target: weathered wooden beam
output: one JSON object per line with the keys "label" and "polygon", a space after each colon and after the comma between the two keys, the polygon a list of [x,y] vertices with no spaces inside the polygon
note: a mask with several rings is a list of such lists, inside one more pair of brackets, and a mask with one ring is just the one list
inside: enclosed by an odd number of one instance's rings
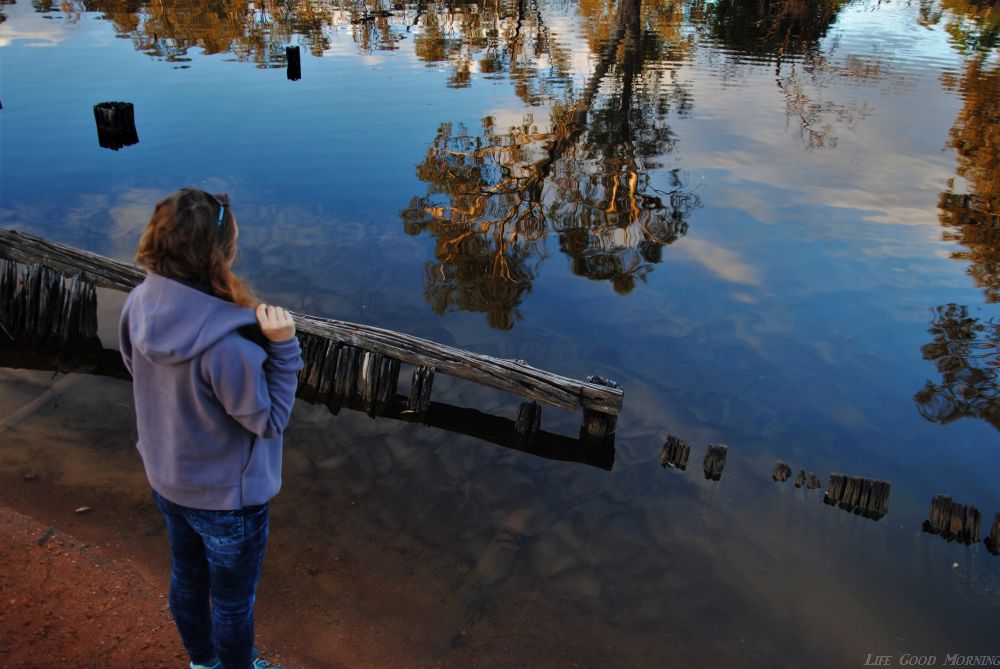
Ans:
{"label": "weathered wooden beam", "polygon": [[[418,421],[429,427],[467,436],[506,448],[553,460],[579,463],[611,471],[616,451],[612,442],[598,445],[581,442],[577,439],[538,429],[529,444],[518,437],[515,421],[469,408],[428,401],[424,416]],[[25,342],[9,346],[0,346],[0,367],[54,371],[105,376],[130,381],[130,377],[117,350],[103,348],[98,338],[91,338],[83,345],[74,347],[73,355],[63,355],[57,352],[41,351]],[[405,422],[416,422],[407,397],[396,393],[377,416]],[[368,412],[370,408],[354,396],[338,403],[337,408]],[[298,393],[302,401],[307,401],[306,386],[300,382]],[[317,393],[317,404],[323,404],[323,391]],[[328,361],[336,356],[330,354]]]}
{"label": "weathered wooden beam", "polygon": [[783,461],[778,460],[776,464],[772,479],[777,482],[785,482],[791,475],[791,467]]}
{"label": "weathered wooden beam", "polygon": [[795,488],[801,488],[805,484],[806,480],[806,474],[804,470],[800,469],[797,473],[794,482]]}
{"label": "weathered wooden beam", "polygon": [[[318,336],[355,348],[382,354],[390,358],[491,387],[572,411],[580,407],[592,411],[593,424],[603,421],[602,431],[613,433],[613,423],[596,414],[614,417],[621,411],[623,389],[573,379],[535,368],[520,361],[498,359],[377,327],[293,313],[298,331]],[[0,229],[0,256],[25,264],[40,263],[58,270],[68,276],[78,275],[94,285],[120,290],[130,290],[143,280],[145,274],[139,268],[27,234]],[[353,369],[344,371],[344,381],[357,372],[357,360],[352,360]],[[338,364],[345,361],[338,351]]]}
{"label": "weathered wooden beam", "polygon": [[68,276],[80,275],[83,279],[97,286],[118,290],[129,291],[143,281],[145,274],[141,269],[133,265],[115,261],[99,255],[80,250],[32,235],[11,230],[0,229],[0,256],[25,265],[38,263],[57,270]]}

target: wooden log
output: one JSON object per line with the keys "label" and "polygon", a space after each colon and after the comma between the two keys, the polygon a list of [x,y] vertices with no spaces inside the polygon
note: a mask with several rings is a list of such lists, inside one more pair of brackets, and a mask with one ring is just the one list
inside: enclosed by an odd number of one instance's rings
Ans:
{"label": "wooden log", "polygon": [[821,489],[822,485],[821,481],[818,476],[811,472],[808,475],[807,489],[810,490]]}
{"label": "wooden log", "polygon": [[682,471],[686,470],[690,454],[690,446],[688,442],[678,437],[672,436],[668,436],[661,448],[660,455],[660,462],[663,467],[677,468]]}
{"label": "wooden log", "polygon": [[1000,555],[1000,511],[998,511],[995,516],[990,535],[985,539],[985,545],[988,551],[994,555]]}
{"label": "wooden log", "polygon": [[[515,422],[509,418],[491,415],[474,409],[430,401],[423,421],[426,426],[464,435],[502,447],[516,450],[547,459],[583,464],[610,471],[614,465],[615,450],[613,445],[598,447],[582,443],[576,438],[538,430],[531,444],[522,444],[516,438]],[[127,381],[131,380],[117,350],[103,348],[98,338],[87,341],[88,346],[72,356],[56,355],[25,347],[23,343],[0,347],[0,367],[56,371],[66,373],[100,375]],[[397,394],[389,402],[381,417],[407,422],[413,422],[407,396]],[[355,398],[343,403],[343,408],[360,411],[368,410]],[[322,396],[318,396],[318,403],[324,402]],[[331,353],[328,360],[336,357]]]}
{"label": "wooden log", "polygon": [[296,81],[301,79],[301,55],[299,46],[287,46],[286,51],[287,66],[286,73],[287,79],[291,81]]}
{"label": "wooden log", "polygon": [[706,479],[716,481],[720,481],[725,464],[728,447],[724,444],[708,444],[707,451],[703,465],[704,474]]}
{"label": "wooden log", "polygon": [[518,443],[525,446],[531,445],[540,428],[541,410],[541,406],[535,401],[521,403],[519,406],[518,417],[515,423],[515,429]]}
{"label": "wooden log", "polygon": [[794,482],[795,488],[802,488],[806,481],[806,474],[804,470],[800,469],[797,473]]}
{"label": "wooden log", "polygon": [[[580,407],[615,416],[620,412],[623,398],[623,389],[573,379],[534,368],[521,361],[504,360],[470,352],[404,334],[366,325],[293,313],[298,331],[379,353],[404,363],[433,368],[438,372],[491,387],[572,411]],[[81,275],[93,285],[128,291],[144,279],[144,272],[138,268],[23,233],[0,229],[0,256],[23,263],[39,262],[58,270],[67,276]]]}
{"label": "wooden log", "polygon": [[121,148],[137,144],[139,140],[135,124],[134,111],[134,104],[127,102],[99,102],[93,108],[97,129],[100,147],[117,151]]}
{"label": "wooden log", "polygon": [[779,460],[776,464],[772,479],[777,482],[785,482],[791,475],[791,467],[786,463]]}
{"label": "wooden log", "polygon": [[119,262],[94,254],[50,241],[33,235],[7,230],[0,230],[0,256],[23,265],[38,263],[56,269],[68,277],[80,275],[87,281],[97,286],[123,291],[128,291],[141,283],[145,276],[144,271],[133,265]]}

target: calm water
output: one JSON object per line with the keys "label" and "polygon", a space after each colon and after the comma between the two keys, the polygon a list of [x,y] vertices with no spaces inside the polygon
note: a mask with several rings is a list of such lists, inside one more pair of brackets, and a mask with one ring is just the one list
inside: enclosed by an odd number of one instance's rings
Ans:
{"label": "calm water", "polygon": [[[241,228],[241,267],[267,299],[300,311],[374,324],[579,377],[596,372],[619,380],[626,392],[613,471],[545,460],[451,433],[299,405],[288,436],[285,487],[275,506],[276,545],[265,589],[285,614],[269,624],[320,667],[375,662],[390,648],[419,666],[664,666],[673,661],[706,666],[855,666],[871,654],[999,654],[1000,558],[920,532],[933,494],[945,493],[982,509],[987,533],[1000,503],[1000,306],[1000,12],[975,2],[568,1],[384,4],[373,2],[15,2],[0,7],[1,224],[127,260],[157,200],[184,184],[230,194]],[[7,433],[1,466],[8,472],[30,464],[66,489],[102,487],[138,499],[146,494],[132,440],[128,384],[91,377],[55,409]],[[821,491],[805,492],[769,479],[776,458],[825,477],[832,472],[887,479],[893,484],[889,515],[876,523],[821,504]],[[114,151],[99,147],[92,106],[107,99],[134,102],[139,143]],[[434,399],[512,417],[518,399],[441,379]],[[695,444],[687,472],[663,470],[656,455],[668,433]],[[729,461],[721,482],[704,481],[699,467],[707,442],[729,443]],[[580,416],[547,408],[543,428],[573,435]],[[20,402],[29,379],[8,369],[3,391]],[[301,47],[301,80],[288,79],[287,45]],[[103,329],[113,331],[115,299],[105,295]]]}

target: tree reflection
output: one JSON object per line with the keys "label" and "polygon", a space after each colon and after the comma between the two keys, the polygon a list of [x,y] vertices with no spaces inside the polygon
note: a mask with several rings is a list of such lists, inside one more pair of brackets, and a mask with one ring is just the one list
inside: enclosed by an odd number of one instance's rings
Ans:
{"label": "tree reflection", "polygon": [[426,195],[414,198],[402,215],[409,234],[428,232],[436,238],[435,261],[427,265],[426,298],[437,313],[458,309],[484,312],[493,327],[510,328],[518,318],[517,306],[529,288],[545,252],[544,240],[552,231],[558,235],[559,249],[570,257],[575,274],[610,282],[618,293],[628,294],[661,258],[661,249],[687,232],[686,216],[699,204],[697,196],[684,189],[678,172],[671,172],[665,189],[654,188],[651,170],[660,167],[656,158],[672,150],[675,140],[665,120],[672,107],[680,114],[690,111],[690,94],[667,68],[645,68],[646,64],[680,58],[657,32],[642,30],[642,6],[638,0],[590,8],[616,10],[592,13],[591,29],[599,49],[596,67],[576,100],[553,105],[547,126],[539,126],[529,114],[520,123],[499,130],[493,117],[483,118],[481,134],[473,135],[463,126],[442,125],[416,173],[429,187]]}
{"label": "tree reflection", "polygon": [[960,179],[949,182],[949,189],[941,194],[939,205],[941,223],[948,228],[943,236],[947,240],[958,242],[965,249],[951,253],[951,257],[969,263],[968,273],[979,287],[984,290],[987,302],[1000,303],[1000,65],[987,68],[984,57],[978,56],[968,64],[957,87],[964,100],[963,106],[950,132],[949,146],[956,150],[958,161],[957,173]]}
{"label": "tree reflection", "polygon": [[934,361],[942,377],[941,384],[929,382],[914,397],[921,415],[933,422],[946,424],[963,417],[981,418],[1000,430],[1000,325],[991,320],[984,322],[969,316],[967,306],[951,304],[936,308],[929,332],[933,335],[933,341],[921,348],[924,359]]}
{"label": "tree reflection", "polygon": [[[808,150],[837,147],[837,126],[853,130],[857,122],[871,115],[872,110],[868,102],[842,101],[829,97],[830,82],[847,79],[854,83],[874,83],[886,80],[898,80],[878,54],[868,57],[849,55],[841,62],[835,62],[821,50],[820,44],[849,0],[749,0],[719,0],[711,2],[696,0],[692,13],[705,28],[708,37],[722,45],[735,64],[773,64],[776,84],[785,102],[786,115],[791,127],[796,127]],[[730,76],[741,68],[730,68]]]}
{"label": "tree reflection", "polygon": [[942,77],[943,85],[961,95],[963,105],[950,131],[948,145],[955,149],[958,161],[957,178],[949,181],[948,189],[941,194],[939,202],[940,223],[946,228],[942,238],[961,244],[964,248],[951,254],[952,258],[970,263],[967,272],[984,292],[988,303],[1000,303],[1000,67],[993,52],[1000,44],[1000,16],[994,3],[969,0],[944,0],[941,13],[927,16],[927,21],[944,21],[956,49],[970,56],[960,77],[948,74]]}

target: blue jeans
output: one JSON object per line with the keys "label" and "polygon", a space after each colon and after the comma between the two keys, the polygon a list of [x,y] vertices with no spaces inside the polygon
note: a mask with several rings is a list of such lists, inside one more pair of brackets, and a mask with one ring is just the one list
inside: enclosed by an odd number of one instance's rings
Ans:
{"label": "blue jeans", "polygon": [[215,511],[194,509],[175,504],[153,491],[153,497],[165,516],[173,563],[169,600],[172,613],[182,640],[192,662],[210,666],[218,657],[225,669],[247,669],[251,667],[254,631],[253,610],[268,534],[268,504],[253,506],[234,511]]}

